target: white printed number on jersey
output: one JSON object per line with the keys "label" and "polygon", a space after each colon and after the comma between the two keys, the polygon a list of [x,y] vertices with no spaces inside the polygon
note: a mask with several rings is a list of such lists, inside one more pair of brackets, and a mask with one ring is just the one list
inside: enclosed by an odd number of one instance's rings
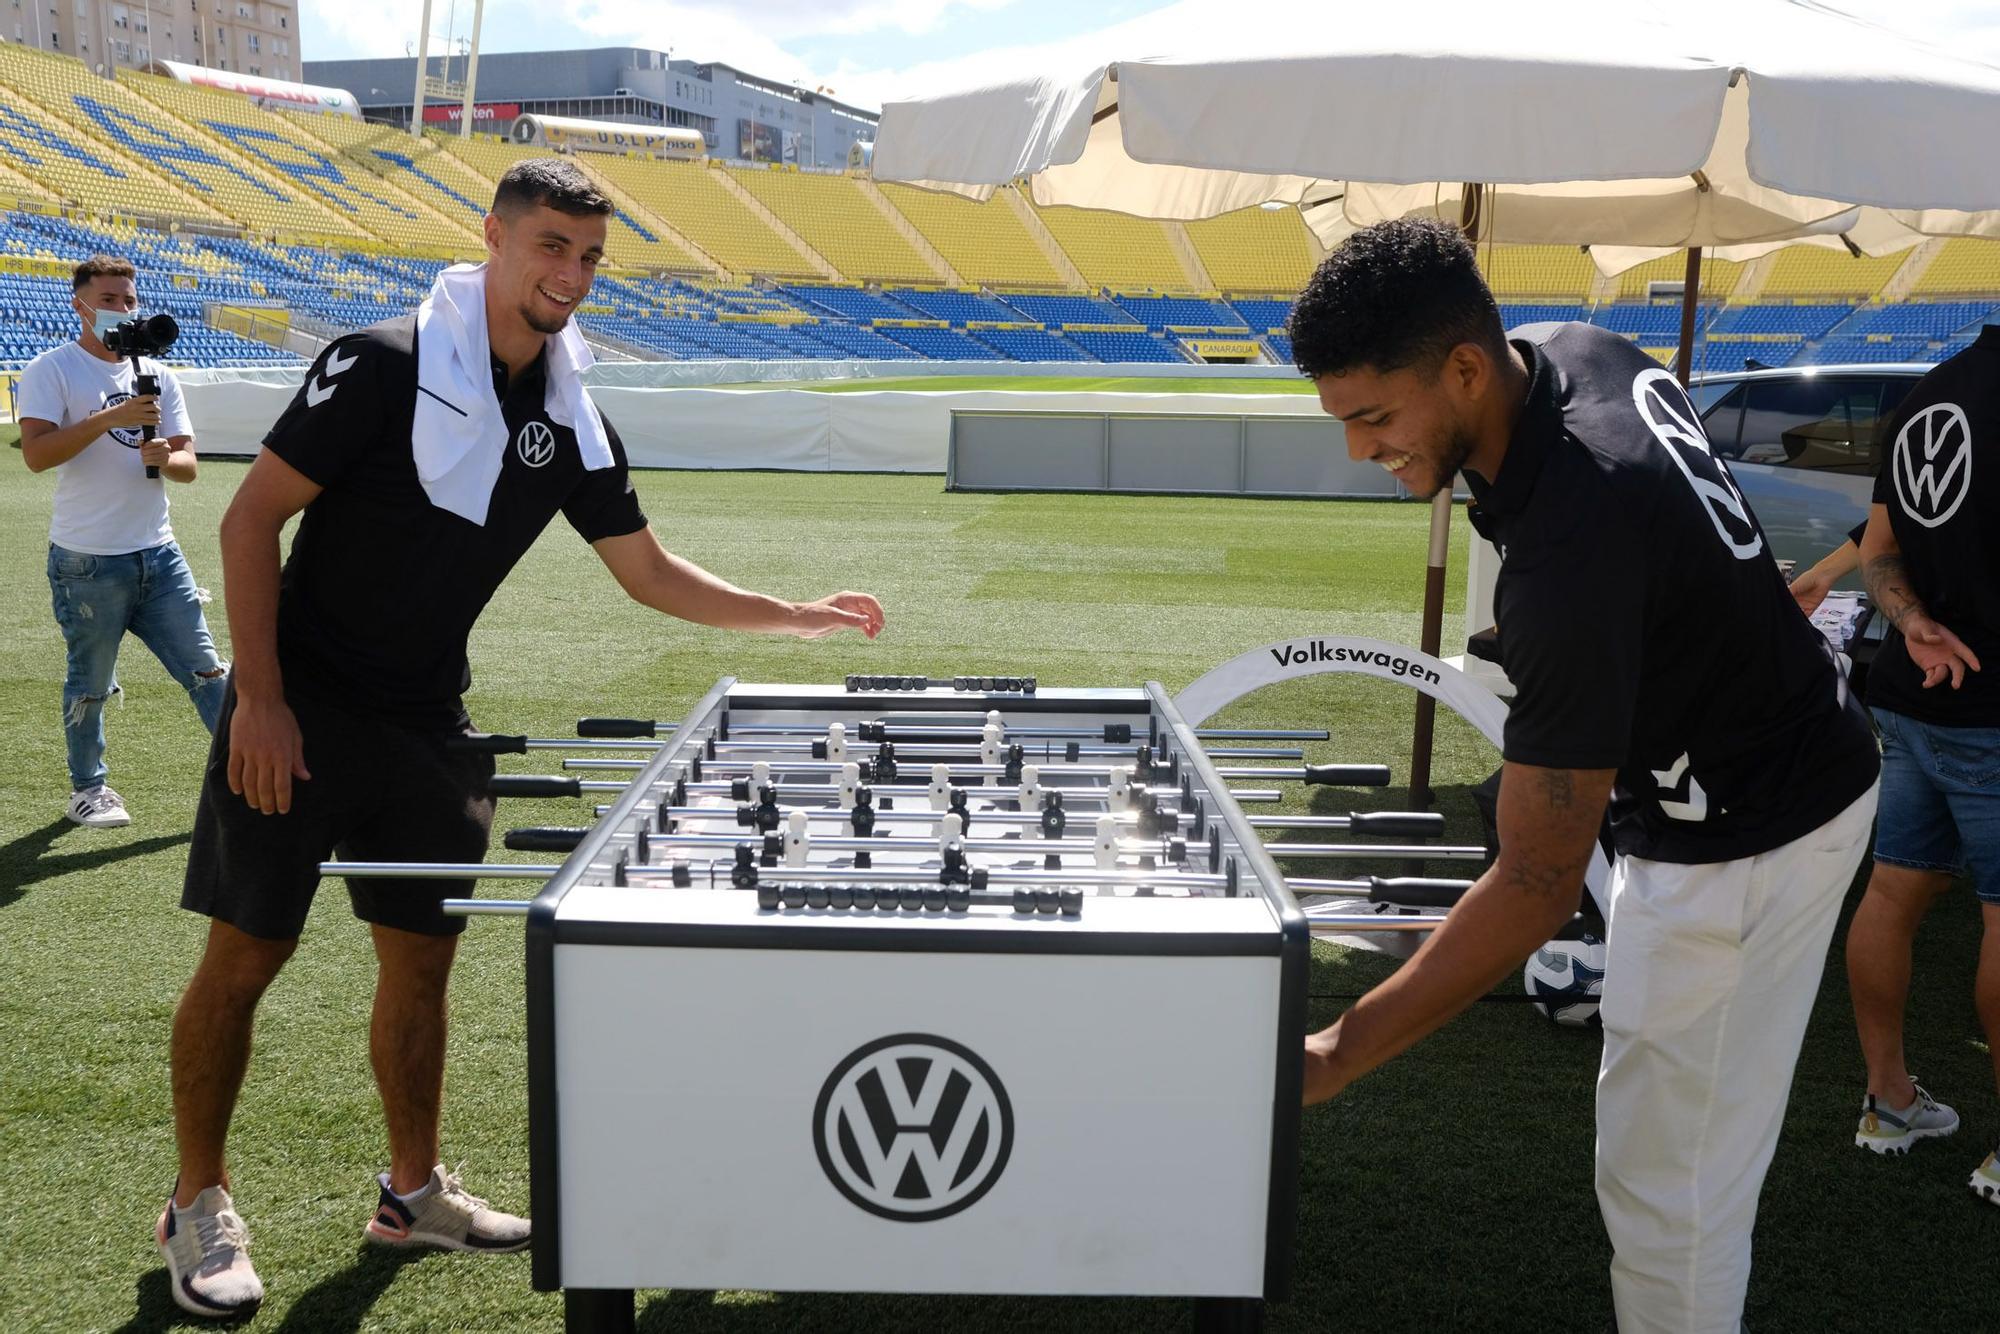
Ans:
{"label": "white printed number on jersey", "polygon": [[1911,417],[1896,439],[1893,456],[1893,474],[1898,497],[1907,515],[1926,527],[1938,527],[1953,517],[1969,493],[1973,459],[1969,424],[1962,407],[1952,403],[1936,403]]}
{"label": "white printed number on jersey", "polygon": [[1718,535],[1738,560],[1750,560],[1765,550],[1762,537],[1728,471],[1714,457],[1688,397],[1671,372],[1661,367],[1642,371],[1632,385],[1633,400],[1640,415],[1700,499]]}
{"label": "white printed number on jersey", "polygon": [[305,388],[305,398],[309,407],[317,407],[333,396],[339,386],[331,382],[355,364],[359,354],[351,354],[343,358],[336,349],[328,352],[320,376],[309,380]]}

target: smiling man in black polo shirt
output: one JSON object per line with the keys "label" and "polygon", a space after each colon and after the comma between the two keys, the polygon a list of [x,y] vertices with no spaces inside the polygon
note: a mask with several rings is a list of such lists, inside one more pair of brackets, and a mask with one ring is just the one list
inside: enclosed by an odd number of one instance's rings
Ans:
{"label": "smiling man in black polo shirt", "polygon": [[[180,1176],[155,1232],[176,1302],[198,1316],[233,1317],[262,1300],[244,1225],[230,1198],[223,1151],[260,997],[294,950],[329,852],[371,860],[477,862],[485,855],[493,810],[490,758],[445,749],[448,736],[469,730],[467,636],[493,593],[558,511],[594,549],[629,596],[668,615],[717,627],[814,637],[852,628],[874,637],[884,620],[875,598],[848,592],[802,604],[737,589],[661,548],[636,503],[620,441],[581,387],[590,354],[568,317],[590,290],[612,206],[572,162],[542,158],[519,163],[504,176],[484,226],[488,263],[446,269],[418,312],[334,341],[320,356],[241,485],[221,528],[229,621],[236,657],[197,812],[182,905],[212,918],[205,953],[174,1017],[172,1071]],[[349,886],[355,914],[369,923],[379,964],[370,1049],[391,1151],[365,1237],[386,1245],[511,1252],[528,1244],[529,1224],[468,1193],[439,1155],[446,985],[462,920],[443,915],[440,901],[471,886],[446,882],[375,880]],[[290,558],[279,570],[279,532],[303,510]]]}
{"label": "smiling man in black polo shirt", "polygon": [[1296,305],[1290,328],[1298,364],[1345,427],[1350,455],[1379,462],[1419,496],[1432,497],[1463,469],[1476,495],[1475,523],[1503,553],[1496,605],[1502,663],[1518,692],[1505,725],[1497,860],[1404,967],[1306,1045],[1306,1101],[1320,1102],[1433,1031],[1514,970],[1572,914],[1608,803],[1617,852],[1610,891],[1603,1062],[1598,1085],[1598,1196],[1615,1252],[1611,1280],[1620,1330],[1718,1334],[1739,1328],[1755,1212],[1839,906],[1859,863],[1875,804],[1877,750],[1823,640],[1796,608],[1756,525],[1674,378],[1622,337],[1567,323],[1509,343],[1468,241],[1442,222],[1403,220],[1361,230],[1325,261]]}

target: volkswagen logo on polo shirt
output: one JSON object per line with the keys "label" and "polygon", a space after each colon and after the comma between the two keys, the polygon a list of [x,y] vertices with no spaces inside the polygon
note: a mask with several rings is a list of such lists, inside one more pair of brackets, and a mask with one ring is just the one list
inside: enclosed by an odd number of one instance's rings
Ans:
{"label": "volkswagen logo on polo shirt", "polygon": [[969,1207],[992,1188],[1007,1164],[1013,1139],[1012,1108],[998,1076],[983,1059],[956,1041],[925,1034],[900,1034],[871,1041],[843,1059],[826,1079],[814,1107],[812,1131],[819,1160],[831,1184],[850,1201],[870,1213],[893,1221],[924,1222],[946,1218]]}
{"label": "volkswagen logo on polo shirt", "polygon": [[1714,457],[1690,400],[1671,372],[1658,366],[1639,373],[1633,384],[1632,393],[1636,410],[1701,501],[1719,537],[1738,560],[1752,559],[1764,550],[1763,539],[1741,495],[1726,469]]}
{"label": "volkswagen logo on polo shirt", "polygon": [[523,426],[516,436],[516,453],[527,467],[538,468],[550,463],[555,455],[555,438],[552,430],[546,423],[539,421],[530,421]]}
{"label": "volkswagen logo on polo shirt", "polygon": [[[139,448],[145,438],[144,431],[137,427],[117,427],[106,431],[110,437],[126,447],[135,449]],[[130,392],[114,391],[105,395],[105,408],[114,407],[134,397]]]}
{"label": "volkswagen logo on polo shirt", "polygon": [[1964,409],[1953,403],[1936,403],[1911,416],[1896,439],[1892,463],[1898,498],[1909,516],[1926,527],[1939,527],[1955,514],[1969,492],[1972,467],[1971,433]]}

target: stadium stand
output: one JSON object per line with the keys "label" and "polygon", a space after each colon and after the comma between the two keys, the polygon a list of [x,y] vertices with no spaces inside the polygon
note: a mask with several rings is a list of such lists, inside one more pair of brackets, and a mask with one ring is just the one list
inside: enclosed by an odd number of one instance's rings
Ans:
{"label": "stadium stand", "polygon": [[1175,346],[1148,333],[1073,328],[1065,331],[1065,336],[1099,360],[1109,362],[1182,362],[1186,360]]}
{"label": "stadium stand", "polygon": [[1881,258],[1856,258],[1843,251],[1795,245],[1777,253],[1761,290],[1761,299],[1778,298],[1863,301],[1878,293],[1909,256],[1904,252]]}
{"label": "stadium stand", "polygon": [[1530,324],[1549,322],[1565,322],[1585,319],[1588,312],[1581,304],[1521,303],[1501,302],[1500,309],[1503,324],[1508,330]]}
{"label": "stadium stand", "polygon": [[[335,222],[344,221],[355,234],[392,243],[401,248],[434,248],[455,226],[377,177],[341,166],[332,153],[303,134],[294,120],[260,109],[239,95],[125,70],[114,87],[130,90],[128,115],[114,117],[92,108],[111,134],[134,153],[199,183],[222,209],[269,232],[296,235],[339,234]],[[93,100],[80,93],[73,100],[91,109]]]}
{"label": "stadium stand", "polygon": [[1256,331],[1284,328],[1288,321],[1292,304],[1290,300],[1243,298],[1237,298],[1230,303],[1245,325]]}
{"label": "stadium stand", "polygon": [[810,313],[825,314],[859,322],[934,318],[921,311],[858,287],[790,284],[781,290]]}
{"label": "stadium stand", "polygon": [[777,168],[730,168],[723,169],[804,241],[848,277],[871,282],[935,282],[939,276],[850,177]]}
{"label": "stadium stand", "polygon": [[[1295,212],[1254,209],[1180,226],[1216,292],[1196,293],[1172,225],[1096,211],[1032,207],[1013,185],[987,203],[817,171],[578,154],[615,201],[605,268],[577,321],[593,337],[633,355],[690,358],[1185,362],[1193,355],[1177,335],[1214,329],[1260,345],[1269,361],[1289,362],[1289,297],[1307,278],[1320,249]],[[107,81],[74,60],[0,44],[0,209],[0,315],[0,365],[15,365],[74,333],[64,274],[79,255],[107,249],[134,258],[148,308],[170,310],[187,330],[173,358],[187,365],[252,364],[297,359],[235,331],[300,330],[319,338],[405,312],[422,299],[443,263],[480,254],[480,223],[500,174],[535,151],[492,136],[411,138],[391,127],[306,112],[268,112],[235,95],[127,72]],[[1792,249],[1758,262],[1755,296],[1746,300],[1748,265],[1704,264],[1698,369],[1941,360],[2000,315],[2000,243],[1958,238],[1906,254],[1862,260],[1832,249]],[[1671,255],[1604,282],[1578,246],[1487,246],[1480,253],[1508,325],[1581,318],[1626,336],[1664,364],[1674,355],[1681,309],[1653,287],[1682,280],[1685,260]],[[967,282],[944,288],[904,221]],[[1052,239],[1083,282],[1068,284],[1044,247]],[[834,280],[784,236],[787,228],[840,273]],[[1900,272],[1911,297],[1884,303],[1881,292]]]}
{"label": "stadium stand", "polygon": [[1564,298],[1583,303],[1598,275],[1594,264],[1580,247],[1561,245],[1481,245],[1479,253],[1489,285],[1500,302],[1526,298]]}
{"label": "stadium stand", "polygon": [[[606,258],[612,265],[689,272],[708,272],[699,259],[665,236],[659,218],[651,217],[643,200],[636,200],[639,213],[621,205],[614,214],[607,230]],[[478,179],[480,194],[470,196],[490,201],[501,177],[517,160],[538,155],[536,150],[517,147],[503,140],[481,135],[432,142],[439,151],[441,179],[450,179],[442,162],[455,160]],[[599,180],[608,180],[616,193],[620,188],[615,178],[598,163],[586,162],[586,167],[597,166]]]}
{"label": "stadium stand", "polygon": [[1094,286],[1129,292],[1186,290],[1189,282],[1159,222],[1107,212],[1066,207],[1037,208],[1036,214],[1086,281]]}
{"label": "stadium stand", "polygon": [[1027,293],[1003,293],[1000,298],[1031,321],[1048,325],[1079,324],[1137,324],[1127,312],[1108,301],[1094,297]]}
{"label": "stadium stand", "polygon": [[674,228],[735,274],[817,279],[822,276],[811,263],[715,179],[715,169],[703,165],[595,154],[586,159],[589,167],[662,221]]}
{"label": "stadium stand", "polygon": [[977,333],[978,339],[1011,360],[1023,362],[1086,362],[1096,359],[1073,343],[1042,330],[1031,328],[981,328]]}
{"label": "stadium stand", "polygon": [[1294,294],[1302,288],[1322,253],[1296,210],[1248,208],[1215,218],[1185,223],[1185,230],[1212,282],[1226,292]]}
{"label": "stadium stand", "polygon": [[978,293],[947,289],[929,290],[898,288],[885,290],[883,295],[913,309],[928,318],[941,319],[957,326],[976,321],[993,322],[1012,322],[1020,320],[1020,314],[997,301]]}
{"label": "stadium stand", "polygon": [[2000,246],[1989,240],[1966,238],[1956,238],[1946,242],[1911,288],[1911,296],[1920,298],[1945,295],[1984,294],[2000,294]]}
{"label": "stadium stand", "polygon": [[[1618,275],[1617,300],[1647,299],[1654,283],[1685,284],[1686,261],[1683,253],[1646,262]],[[1701,299],[1725,300],[1734,293],[1742,275],[1743,265],[1737,262],[1704,258],[1700,279]]]}
{"label": "stadium stand", "polygon": [[999,196],[981,205],[955,195],[884,182],[878,187],[884,195],[966,281],[994,286],[1062,288],[1064,281],[1014,211]]}
{"label": "stadium stand", "polygon": [[1241,330],[1246,327],[1240,315],[1219,300],[1169,296],[1116,296],[1113,302],[1150,329],[1188,328]]}

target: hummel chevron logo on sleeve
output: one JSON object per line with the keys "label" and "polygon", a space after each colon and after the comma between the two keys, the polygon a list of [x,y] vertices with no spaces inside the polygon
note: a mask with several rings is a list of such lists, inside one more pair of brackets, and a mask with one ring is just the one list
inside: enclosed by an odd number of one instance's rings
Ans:
{"label": "hummel chevron logo on sleeve", "polygon": [[317,407],[331,397],[338,386],[327,382],[353,366],[358,359],[358,354],[351,354],[343,358],[338,351],[330,351],[322,368],[322,378],[309,382],[305,390],[305,397],[309,406]]}

